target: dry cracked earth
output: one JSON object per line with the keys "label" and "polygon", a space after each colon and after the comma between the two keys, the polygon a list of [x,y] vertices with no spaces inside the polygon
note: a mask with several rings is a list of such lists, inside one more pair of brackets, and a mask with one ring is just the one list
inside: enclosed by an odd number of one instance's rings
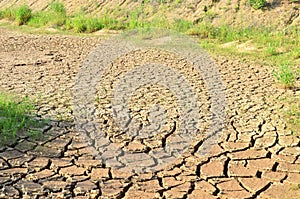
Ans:
{"label": "dry cracked earth", "polygon": [[[249,61],[215,55],[213,57],[226,90],[227,101],[225,126],[215,145],[203,156],[198,156],[193,151],[179,157],[175,162],[158,171],[137,173],[126,171],[112,167],[96,156],[98,152],[83,137],[75,128],[72,106],[72,89],[81,66],[87,55],[98,45],[105,40],[100,37],[84,37],[49,35],[33,35],[14,32],[1,28],[0,33],[0,74],[1,90],[38,98],[37,117],[50,118],[39,140],[20,134],[16,142],[0,147],[0,198],[150,198],[291,198],[300,199],[300,137],[289,131],[280,113],[285,107],[278,99],[291,95],[299,95],[299,91],[286,90],[278,88],[269,69]],[[174,93],[161,85],[141,86],[129,100],[129,107],[134,119],[147,127],[152,115],[147,114],[152,104],[161,104],[168,116],[163,129],[153,136],[135,137],[124,134],[115,126],[111,112],[111,96],[116,79],[123,79],[119,76],[127,71],[139,61],[155,60],[172,64],[183,74],[190,74],[188,79],[195,88],[201,109],[201,132],[207,130],[210,106],[206,88],[200,74],[194,74],[185,61],[178,59],[172,54],[152,49],[130,52],[115,61],[110,71],[105,71],[104,78],[97,87],[97,98],[92,100],[97,108],[97,116],[101,129],[106,132],[107,137],[126,151],[137,152],[146,152],[161,148],[178,128],[180,111]],[[192,149],[199,148],[204,136],[199,135],[192,144]]]}

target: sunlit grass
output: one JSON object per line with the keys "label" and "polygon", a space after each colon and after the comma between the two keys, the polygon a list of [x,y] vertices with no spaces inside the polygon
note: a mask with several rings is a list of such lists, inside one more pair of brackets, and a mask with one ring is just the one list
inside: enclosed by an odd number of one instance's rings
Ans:
{"label": "sunlit grass", "polygon": [[44,122],[37,121],[34,117],[33,113],[34,111],[34,106],[32,102],[26,97],[20,98],[17,96],[3,92],[0,92],[0,137],[1,139],[0,144],[4,144],[9,141],[13,141],[18,133],[25,134],[29,136],[35,136],[41,132],[35,128],[37,128],[43,125]]}

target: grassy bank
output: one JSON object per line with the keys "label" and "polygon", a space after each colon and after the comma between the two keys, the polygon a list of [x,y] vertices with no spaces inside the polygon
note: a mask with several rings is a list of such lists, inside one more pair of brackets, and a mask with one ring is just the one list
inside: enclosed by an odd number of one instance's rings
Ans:
{"label": "grassy bank", "polygon": [[[203,21],[195,23],[181,19],[168,20],[165,16],[154,17],[150,20],[143,15],[143,8],[137,9],[130,11],[122,10],[117,13],[124,13],[123,17],[116,17],[112,12],[97,18],[89,16],[82,11],[72,15],[68,15],[64,6],[57,1],[53,1],[46,10],[33,12],[29,7],[25,5],[18,7],[6,9],[0,11],[0,19],[7,19],[13,22],[18,26],[24,25],[35,28],[46,27],[50,27],[62,31],[81,33],[90,33],[95,32],[104,28],[112,30],[128,30],[132,29],[152,27],[172,29],[185,34],[196,36],[201,39],[200,42],[204,48],[211,49],[220,53],[226,52],[250,56],[254,55],[264,59],[266,62],[282,68],[292,67],[300,64],[300,27],[290,27],[280,31],[272,29],[272,27],[258,27],[254,26],[244,27],[231,27],[225,24],[217,27]],[[234,47],[246,43],[249,49],[237,49]],[[234,45],[220,46],[230,42],[235,42]],[[284,82],[287,86],[291,86],[293,82]],[[285,70],[278,70],[279,73]],[[276,77],[280,78],[280,75]]]}

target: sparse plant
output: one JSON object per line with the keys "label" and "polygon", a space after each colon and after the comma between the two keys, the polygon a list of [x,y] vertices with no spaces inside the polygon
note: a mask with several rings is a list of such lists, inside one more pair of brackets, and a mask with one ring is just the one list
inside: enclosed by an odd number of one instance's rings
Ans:
{"label": "sparse plant", "polygon": [[278,71],[274,73],[275,78],[280,82],[286,87],[288,88],[293,87],[294,84],[296,80],[296,75],[294,71],[288,66],[290,65],[284,64],[286,65],[281,65],[278,70]]}
{"label": "sparse plant", "polygon": [[38,11],[40,12],[33,13],[32,17],[30,19],[27,24],[34,27],[41,27],[47,24],[48,24],[51,19],[48,13],[44,11]]}
{"label": "sparse plant", "polygon": [[79,14],[73,18],[70,23],[71,23],[72,30],[73,28],[75,32],[81,33],[85,32],[87,27],[86,28],[85,20],[84,16],[81,14]]}
{"label": "sparse plant", "polygon": [[90,33],[93,32],[97,31],[103,28],[103,25],[99,19],[95,18],[87,18],[86,21],[86,32]]}
{"label": "sparse plant", "polygon": [[136,12],[131,12],[130,19],[128,24],[128,28],[131,29],[137,28],[139,25],[138,17]]}
{"label": "sparse plant", "polygon": [[249,3],[252,8],[257,9],[261,9],[265,7],[267,3],[267,1],[265,0],[249,0]]}
{"label": "sparse plant", "polygon": [[51,24],[51,25],[58,26],[63,26],[65,24],[67,16],[65,6],[61,3],[58,1],[53,1],[49,6],[49,11],[48,15],[49,21]]}
{"label": "sparse plant", "polygon": [[17,9],[15,15],[15,20],[17,24],[18,25],[22,25],[27,23],[31,17],[32,15],[32,10],[26,5],[24,5],[18,8]]}
{"label": "sparse plant", "polygon": [[272,46],[267,46],[269,47],[265,48],[265,52],[266,56],[274,56],[278,54],[277,49],[276,51],[276,47]]}
{"label": "sparse plant", "polygon": [[[24,131],[29,132],[29,136],[30,134],[31,128],[39,126],[39,122],[33,119],[32,111],[34,111],[34,107],[31,101],[27,97],[17,99],[16,97],[10,94],[5,93],[1,92],[0,95],[0,135],[1,139],[0,144],[5,144],[7,141],[14,140],[16,135],[20,131]],[[38,130],[34,130],[36,135]]]}
{"label": "sparse plant", "polygon": [[2,15],[3,18],[6,18],[10,20],[15,20],[16,14],[16,9],[11,8],[7,8],[3,10],[1,15]]}
{"label": "sparse plant", "polygon": [[49,6],[49,11],[56,13],[58,13],[65,16],[66,14],[66,10],[64,5],[58,1],[53,1]]}
{"label": "sparse plant", "polygon": [[116,18],[111,17],[107,14],[105,14],[99,19],[101,23],[101,25],[102,23],[104,27],[108,29],[112,29],[117,30],[123,29],[125,28],[124,24],[121,23],[120,20],[114,19]]}
{"label": "sparse plant", "polygon": [[174,24],[174,29],[180,32],[185,32],[189,30],[193,25],[192,22],[181,19],[175,19]]}
{"label": "sparse plant", "polygon": [[5,18],[4,13],[5,12],[1,10],[0,13],[0,19],[1,19]]}

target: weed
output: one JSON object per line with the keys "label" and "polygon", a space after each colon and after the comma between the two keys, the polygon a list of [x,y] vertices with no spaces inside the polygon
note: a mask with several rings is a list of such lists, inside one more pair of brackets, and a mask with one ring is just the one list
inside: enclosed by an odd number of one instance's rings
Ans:
{"label": "weed", "polygon": [[104,16],[99,19],[101,23],[101,25],[102,23],[104,27],[108,29],[112,29],[117,30],[124,29],[125,27],[120,21],[113,18],[106,14],[104,14]]}
{"label": "weed", "polygon": [[67,30],[73,29],[76,32],[81,33],[85,32],[89,33],[94,32],[103,28],[104,26],[102,20],[95,18],[90,18],[86,17],[82,14],[77,14],[75,17],[67,19],[66,24],[66,26],[65,26]]}
{"label": "weed", "polygon": [[292,58],[295,59],[300,59],[300,49],[298,48],[294,49],[291,51]]}
{"label": "weed", "polygon": [[16,12],[15,10],[17,9],[13,9],[7,8],[2,11],[0,12],[2,13],[1,16],[2,18],[6,18],[13,21],[13,19],[14,21],[16,16]]}
{"label": "weed", "polygon": [[22,25],[27,23],[31,17],[32,15],[32,11],[28,6],[24,5],[16,9],[15,18],[15,22],[16,20],[17,25]]}
{"label": "weed", "polygon": [[266,0],[249,0],[249,3],[252,8],[257,9],[261,9],[265,7],[267,3]]}
{"label": "weed", "polygon": [[103,25],[99,19],[93,18],[90,18],[86,19],[86,32],[90,33],[93,32],[97,31],[103,28]]}
{"label": "weed", "polygon": [[270,46],[266,47],[264,51],[267,57],[268,56],[274,56],[278,54],[276,49],[277,48],[273,46]]}
{"label": "weed", "polygon": [[71,20],[70,25],[71,23],[72,30],[73,28],[75,32],[80,33],[85,32],[87,28],[85,22],[85,20],[84,15],[80,14],[79,14],[72,19]]}
{"label": "weed", "polygon": [[4,11],[1,10],[0,13],[0,19],[4,19],[5,18]]}
{"label": "weed", "polygon": [[40,27],[44,26],[49,23],[49,22],[51,19],[49,15],[49,14],[44,11],[40,11],[40,12],[33,13],[32,17],[29,20],[27,24],[30,26],[36,27]]}
{"label": "weed", "polygon": [[138,19],[138,16],[136,12],[132,12],[130,18],[129,22],[128,23],[128,28],[130,29],[134,29],[140,26]]}
{"label": "weed", "polygon": [[173,26],[172,25],[167,19],[166,16],[162,15],[163,16],[158,16],[154,18],[153,19],[150,23],[152,27],[159,28],[165,28],[169,29]]}
{"label": "weed", "polygon": [[49,6],[49,11],[55,13],[62,15],[62,16],[66,16],[66,10],[64,5],[58,1],[53,1]]}
{"label": "weed", "polygon": [[286,87],[288,88],[293,87],[294,84],[296,80],[296,75],[294,71],[289,67],[290,66],[286,64],[281,66],[280,66],[277,72],[274,73],[275,78]]}
{"label": "weed", "polygon": [[[29,101],[28,97],[22,98],[19,100],[15,100],[18,99],[14,96],[6,93],[1,92],[0,95],[0,135],[1,139],[0,143],[2,144],[8,142],[6,141],[14,140],[17,133],[21,131],[25,131],[33,127],[37,127],[40,125],[37,121],[33,119],[32,113],[34,109],[34,108],[33,104]],[[37,132],[34,133],[37,134]]]}
{"label": "weed", "polygon": [[47,25],[47,24],[56,27],[60,27],[64,25],[65,25],[67,16],[66,14],[66,10],[63,4],[62,4],[57,1],[53,1],[48,7],[49,8],[45,11],[38,11],[32,14],[32,17],[29,19],[28,24],[29,25],[35,27],[41,27]]}
{"label": "weed", "polygon": [[49,6],[48,16],[50,24],[56,26],[61,26],[65,25],[67,14],[66,16],[66,11],[65,6],[61,3],[57,1],[53,1]]}
{"label": "weed", "polygon": [[189,30],[193,25],[192,22],[181,19],[175,19],[173,26],[175,28],[172,28],[180,32],[185,32]]}
{"label": "weed", "polygon": [[283,112],[285,118],[293,131],[296,135],[299,135],[300,129],[300,97],[298,96],[293,96],[295,97],[290,97],[283,99],[278,99],[283,102],[285,103],[283,104],[287,104],[287,109],[284,109]]}

